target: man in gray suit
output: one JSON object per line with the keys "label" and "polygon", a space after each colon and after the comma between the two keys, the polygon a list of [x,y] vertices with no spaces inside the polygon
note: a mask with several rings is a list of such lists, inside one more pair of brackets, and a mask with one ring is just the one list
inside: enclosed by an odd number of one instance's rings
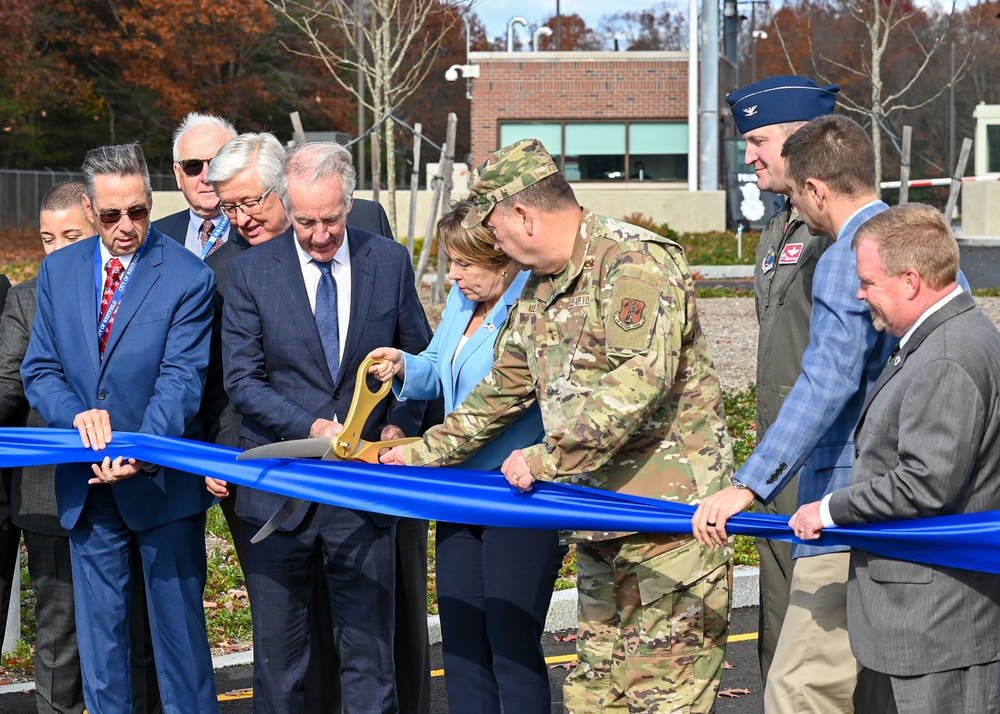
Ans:
{"label": "man in gray suit", "polygon": [[[77,643],[68,533],[59,522],[54,485],[54,466],[14,468],[11,492],[12,526],[22,532],[28,553],[28,569],[35,595],[36,644],[35,649],[35,696],[39,714],[84,712],[80,659]],[[12,426],[45,427],[45,423],[26,401],[20,369],[27,347],[36,310],[36,278],[11,287],[0,322],[0,423]],[[95,234],[95,229],[83,208],[84,183],[66,182],[56,185],[44,195],[40,209],[40,235],[46,255]],[[145,590],[141,580],[133,580],[132,651],[134,714],[161,711],[146,612]]]}
{"label": "man in gray suit", "polygon": [[[1000,510],[1000,408],[1000,334],[957,283],[959,250],[947,224],[935,209],[917,204],[892,208],[863,224],[852,241],[861,285],[856,297],[868,303],[874,326],[901,341],[866,399],[855,435],[855,458],[850,486],[801,507],[789,522],[801,539],[816,539],[825,527]],[[897,712],[1000,713],[1000,601],[1000,575],[906,562],[854,549],[851,554],[848,605],[849,641],[859,663],[890,681]]]}

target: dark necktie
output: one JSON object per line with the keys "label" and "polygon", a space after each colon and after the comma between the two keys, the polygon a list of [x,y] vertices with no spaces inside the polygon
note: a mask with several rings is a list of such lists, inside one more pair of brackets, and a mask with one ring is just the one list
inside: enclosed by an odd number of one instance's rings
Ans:
{"label": "dark necktie", "polygon": [[332,262],[314,261],[321,272],[316,298],[315,320],[333,382],[337,382],[340,356],[339,333],[338,300],[337,285],[332,273]]}
{"label": "dark necktie", "polygon": [[[199,234],[200,244],[203,252],[210,239],[214,229],[214,224],[210,219],[206,219],[203,223]],[[217,239],[208,253],[210,255],[221,246],[223,242]]]}
{"label": "dark necktie", "polygon": [[887,361],[887,366],[892,365],[895,358],[899,352],[901,347],[901,343],[897,343],[893,349]]}
{"label": "dark necktie", "polygon": [[[106,278],[102,294],[101,309],[98,324],[100,325],[103,320],[114,295],[120,283],[124,267],[118,258],[113,258],[106,264]],[[114,312],[108,321],[107,326],[99,341],[99,351],[102,358],[107,344],[114,320]]]}

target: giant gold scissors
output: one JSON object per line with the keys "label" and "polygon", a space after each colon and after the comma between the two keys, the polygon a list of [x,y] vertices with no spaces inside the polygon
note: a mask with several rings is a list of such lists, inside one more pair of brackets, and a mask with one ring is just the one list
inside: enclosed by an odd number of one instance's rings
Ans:
{"label": "giant gold scissors", "polygon": [[383,361],[367,357],[358,368],[353,400],[341,432],[333,437],[323,437],[277,442],[249,449],[238,456],[236,460],[252,460],[268,458],[316,458],[328,460],[358,461],[377,464],[380,450],[417,441],[419,437],[410,437],[370,442],[361,438],[362,430],[375,407],[387,396],[391,389],[391,381],[386,381],[374,392],[367,385],[368,368]]}
{"label": "giant gold scissors", "polygon": [[[420,437],[411,437],[369,442],[361,438],[361,433],[373,410],[387,395],[391,389],[391,380],[382,383],[376,391],[369,389],[367,381],[369,368],[382,360],[366,358],[358,368],[353,400],[341,432],[335,436],[275,442],[248,450],[237,456],[237,460],[251,460],[271,458],[314,458],[326,460],[351,461],[378,463],[379,452],[383,449],[416,441]],[[304,503],[303,499],[289,498],[283,505],[261,528],[251,539],[252,544],[258,542],[270,534]]]}

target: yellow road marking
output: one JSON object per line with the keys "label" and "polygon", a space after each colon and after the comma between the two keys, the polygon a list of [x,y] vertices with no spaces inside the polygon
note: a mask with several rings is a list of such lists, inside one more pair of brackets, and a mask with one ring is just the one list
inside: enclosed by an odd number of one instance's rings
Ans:
{"label": "yellow road marking", "polygon": [[[252,690],[247,689],[229,694],[222,694],[218,696],[219,701],[231,701],[252,698]],[[545,662],[550,665],[567,663],[576,661],[577,657],[575,654],[567,654],[558,656],[546,657]],[[758,632],[748,633],[735,635],[731,635],[728,639],[729,643],[758,640]],[[445,674],[443,669],[431,670],[431,677],[441,677]]]}

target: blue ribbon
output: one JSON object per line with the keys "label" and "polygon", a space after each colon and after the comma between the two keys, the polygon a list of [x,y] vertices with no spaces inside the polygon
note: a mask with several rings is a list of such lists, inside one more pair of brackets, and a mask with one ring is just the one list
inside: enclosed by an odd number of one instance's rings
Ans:
{"label": "blue ribbon", "polygon": [[[538,482],[528,494],[513,490],[500,474],[451,468],[393,467],[346,462],[288,459],[235,461],[240,450],[175,438],[114,431],[113,441],[101,456],[125,456],[284,495],[345,507],[405,517],[496,526],[567,530],[689,533],[693,506],[614,493],[566,484]],[[826,529],[815,545],[846,545],[889,557],[931,564],[1000,574],[1000,511]],[[0,466],[25,466],[61,463],[92,463],[98,460],[93,450],[82,447],[78,431],[40,428],[1,428],[0,433]],[[750,513],[735,516],[726,523],[730,533],[796,542],[786,517]]]}

